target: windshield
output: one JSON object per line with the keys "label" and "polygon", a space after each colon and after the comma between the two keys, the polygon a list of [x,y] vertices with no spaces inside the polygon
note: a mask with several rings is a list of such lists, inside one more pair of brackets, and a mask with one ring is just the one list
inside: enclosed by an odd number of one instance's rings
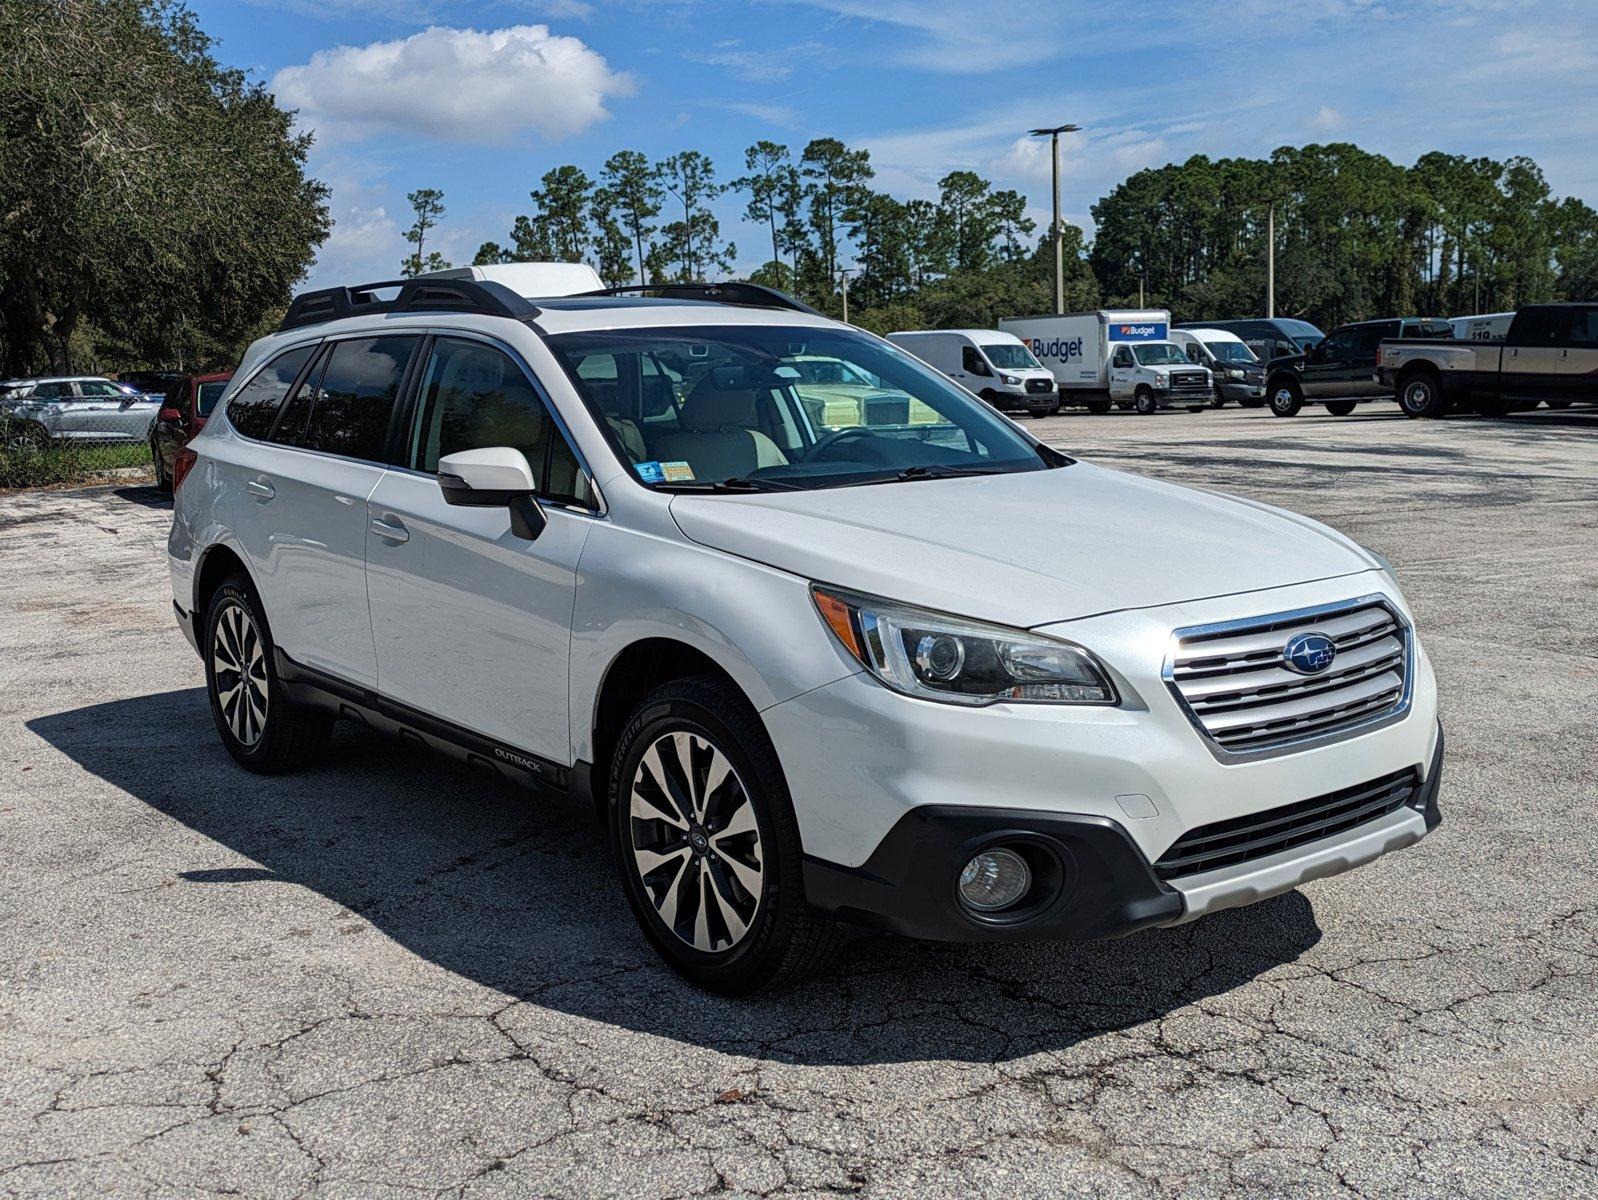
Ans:
{"label": "windshield", "polygon": [[[1063,460],[1027,438],[1008,421],[906,353],[872,336],[847,331],[799,327],[734,326],[595,331],[548,336],[547,341],[621,458],[645,485],[665,490],[711,490],[732,480],[729,490],[812,489],[892,480],[1044,469]],[[811,382],[811,365],[822,359],[842,364],[844,379],[875,382],[843,389],[833,382]]]}
{"label": "windshield", "polygon": [[1041,365],[1025,346],[1015,343],[986,345],[980,348],[993,367],[1003,370],[1041,369]]}
{"label": "windshield", "polygon": [[1166,342],[1137,344],[1133,348],[1134,354],[1138,363],[1143,366],[1178,365],[1191,365],[1184,352],[1174,344]]}
{"label": "windshield", "polygon": [[1248,346],[1241,342],[1205,342],[1205,347],[1213,358],[1220,362],[1236,364],[1251,364],[1258,363],[1258,358]]}
{"label": "windshield", "polygon": [[227,380],[200,383],[198,388],[197,405],[197,415],[205,417],[210,415],[218,401],[225,392],[228,385]]}

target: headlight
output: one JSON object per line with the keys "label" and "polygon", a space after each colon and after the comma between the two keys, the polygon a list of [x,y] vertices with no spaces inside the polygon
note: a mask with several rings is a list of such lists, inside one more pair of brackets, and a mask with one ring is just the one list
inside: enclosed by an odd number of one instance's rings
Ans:
{"label": "headlight", "polygon": [[1162,373],[1156,373],[1154,377],[1155,385],[1161,387],[1167,386],[1169,381],[1169,375]]}
{"label": "headlight", "polygon": [[814,585],[811,592],[821,617],[844,648],[883,684],[907,696],[974,706],[1005,702],[1112,705],[1118,700],[1106,672],[1086,650],[1066,642],[1026,631],[972,621]]}
{"label": "headlight", "polygon": [[1001,380],[1005,385],[1014,386],[1019,384],[1020,380],[1016,377],[1008,375],[1001,375]]}
{"label": "headlight", "polygon": [[1241,380],[1246,376],[1243,370],[1234,368],[1226,370],[1226,377],[1235,380]]}

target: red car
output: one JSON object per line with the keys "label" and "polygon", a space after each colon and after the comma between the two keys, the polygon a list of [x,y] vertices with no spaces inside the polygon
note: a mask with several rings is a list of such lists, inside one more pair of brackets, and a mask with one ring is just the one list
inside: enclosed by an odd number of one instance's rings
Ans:
{"label": "red car", "polygon": [[158,488],[171,492],[173,485],[173,466],[177,453],[203,426],[225,391],[232,372],[220,372],[188,376],[170,390],[151,428],[150,441]]}

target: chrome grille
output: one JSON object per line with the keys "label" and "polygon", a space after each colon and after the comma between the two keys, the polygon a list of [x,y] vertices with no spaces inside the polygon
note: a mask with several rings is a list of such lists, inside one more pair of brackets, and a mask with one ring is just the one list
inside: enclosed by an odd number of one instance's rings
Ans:
{"label": "chrome grille", "polygon": [[[1342,604],[1179,630],[1165,669],[1166,682],[1192,721],[1220,751],[1231,754],[1263,753],[1301,742],[1343,736],[1408,708],[1411,642],[1407,623],[1380,597],[1367,597]],[[1288,667],[1284,653],[1289,641],[1301,634],[1321,634],[1337,647],[1331,666],[1318,674],[1303,674]]]}

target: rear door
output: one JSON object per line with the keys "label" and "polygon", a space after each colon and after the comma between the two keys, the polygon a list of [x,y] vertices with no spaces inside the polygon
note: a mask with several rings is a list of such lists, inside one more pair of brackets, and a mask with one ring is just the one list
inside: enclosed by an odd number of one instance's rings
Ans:
{"label": "rear door", "polygon": [[1392,392],[1382,386],[1376,376],[1376,371],[1381,341],[1400,336],[1401,324],[1397,321],[1382,321],[1359,326],[1356,330],[1345,396],[1388,396]]}
{"label": "rear door", "polygon": [[[598,510],[588,480],[543,394],[520,361],[500,344],[464,335],[438,336],[424,353],[402,463],[384,476],[368,502],[367,588],[378,661],[378,687],[384,696],[493,741],[560,766],[569,765],[568,672],[578,559]],[[534,541],[513,534],[508,509],[446,505],[435,475],[439,458],[458,451],[502,446],[520,449],[534,472],[548,525]]]}
{"label": "rear door", "polygon": [[261,444],[245,455],[241,481],[245,494],[238,532],[253,562],[277,646],[294,661],[358,685],[376,684],[377,666],[366,600],[366,502],[384,473],[392,424],[410,360],[421,339],[415,335],[358,336],[326,343]]}
{"label": "rear door", "polygon": [[1510,335],[1501,353],[1500,392],[1506,399],[1533,401],[1557,397],[1560,393],[1560,364],[1567,346],[1566,338],[1569,310],[1552,306],[1534,306],[1520,310],[1511,326]]}
{"label": "rear door", "polygon": [[1565,345],[1558,369],[1558,391],[1561,399],[1569,401],[1598,401],[1598,305],[1578,307],[1571,312]]}
{"label": "rear door", "polygon": [[73,427],[82,417],[73,409],[79,403],[72,382],[48,381],[34,386],[27,400],[27,415],[44,427],[52,438],[76,437],[82,435]]}

